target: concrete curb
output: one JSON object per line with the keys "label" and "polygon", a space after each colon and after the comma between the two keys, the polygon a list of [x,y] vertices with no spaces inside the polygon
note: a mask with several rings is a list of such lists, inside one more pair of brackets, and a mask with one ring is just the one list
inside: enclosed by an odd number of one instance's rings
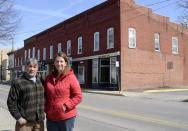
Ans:
{"label": "concrete curb", "polygon": [[147,90],[143,92],[149,93],[162,92],[173,92],[184,91],[188,91],[188,89],[161,89],[157,90]]}
{"label": "concrete curb", "polygon": [[87,93],[91,93],[98,94],[107,95],[120,96],[125,96],[122,92],[116,91],[104,91],[90,90],[84,90],[86,89],[82,90],[82,92]]}
{"label": "concrete curb", "polygon": [[[125,92],[121,91],[110,91],[98,90],[90,89],[92,90],[88,89],[83,89],[82,92],[87,93],[99,94],[106,95],[118,96],[131,97],[140,97],[153,99],[164,100],[170,100],[184,102],[188,102],[188,101],[187,97],[183,96],[177,96],[177,98],[174,98],[174,96],[170,95],[167,96],[163,94],[159,94],[157,93],[168,92],[173,92],[184,91],[188,91],[188,89],[166,89],[152,90],[148,90],[140,92],[135,92],[123,91]],[[156,93],[158,94],[153,94]]]}

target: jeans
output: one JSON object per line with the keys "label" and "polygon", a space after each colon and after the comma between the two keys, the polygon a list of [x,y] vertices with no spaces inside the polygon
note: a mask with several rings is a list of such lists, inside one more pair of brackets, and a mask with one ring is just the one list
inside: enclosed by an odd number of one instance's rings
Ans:
{"label": "jeans", "polygon": [[47,131],[73,131],[75,121],[75,117],[71,118],[70,118],[66,120],[54,121],[48,120],[47,118]]}

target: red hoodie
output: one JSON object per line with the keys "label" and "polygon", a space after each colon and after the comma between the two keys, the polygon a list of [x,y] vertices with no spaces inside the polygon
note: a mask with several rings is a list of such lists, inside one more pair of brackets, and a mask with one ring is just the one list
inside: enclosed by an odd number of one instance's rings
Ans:
{"label": "red hoodie", "polygon": [[[61,79],[56,80],[56,78],[54,74],[48,75],[45,80],[45,93],[46,97],[45,110],[47,117],[49,120],[56,121],[63,120],[76,116],[77,114],[76,106],[82,101],[82,94],[79,82],[78,81],[72,70],[71,70],[65,75],[63,75],[59,78]],[[66,107],[66,110],[64,111],[63,105],[64,106]]]}

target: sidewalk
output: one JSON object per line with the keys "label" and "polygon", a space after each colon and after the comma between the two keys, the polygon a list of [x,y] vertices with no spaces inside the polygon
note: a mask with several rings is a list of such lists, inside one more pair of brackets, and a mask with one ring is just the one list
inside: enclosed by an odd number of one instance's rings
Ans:
{"label": "sidewalk", "polygon": [[15,122],[17,121],[15,121],[7,110],[7,109],[0,107],[0,131],[14,131],[15,130],[14,125],[15,127]]}
{"label": "sidewalk", "polygon": [[[159,90],[150,90],[139,92],[135,92],[125,91],[127,92],[111,91],[98,90],[90,89],[84,89],[83,92],[88,93],[93,93],[106,95],[110,95],[126,97],[134,97],[150,99],[160,100],[162,101],[166,100],[175,101],[179,101],[188,100],[188,96],[186,95],[176,95],[176,98],[175,95],[164,93],[164,94],[160,92],[182,91],[188,91],[188,89],[177,89]],[[0,107],[0,131],[14,131],[15,122],[16,122],[7,110],[7,109]]]}
{"label": "sidewalk", "polygon": [[132,97],[136,97],[152,99],[163,100],[178,101],[182,102],[180,101],[188,101],[188,95],[176,95],[176,96],[171,94],[167,94],[167,92],[173,92],[184,91],[188,91],[188,89],[165,89],[151,90],[147,90],[138,92],[124,91],[107,91],[103,90],[87,89],[83,89],[82,91],[86,93],[93,93],[107,95],[121,96]]}

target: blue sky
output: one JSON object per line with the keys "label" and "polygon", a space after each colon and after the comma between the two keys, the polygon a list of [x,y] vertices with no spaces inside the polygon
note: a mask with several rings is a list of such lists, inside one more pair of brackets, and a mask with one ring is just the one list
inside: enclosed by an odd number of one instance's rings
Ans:
{"label": "blue sky", "polygon": [[[15,2],[15,9],[19,11],[22,18],[15,37],[14,41],[14,45],[15,49],[23,47],[24,40],[40,32],[61,22],[94,6],[106,1],[107,0],[29,0],[31,1],[23,0],[14,0]],[[181,14],[181,10],[177,7],[176,0],[135,0],[136,3],[150,8],[155,12],[161,15],[167,16],[170,17],[171,21],[177,22],[177,16]],[[11,48],[11,44],[7,44],[5,45],[0,45],[0,48]]]}

